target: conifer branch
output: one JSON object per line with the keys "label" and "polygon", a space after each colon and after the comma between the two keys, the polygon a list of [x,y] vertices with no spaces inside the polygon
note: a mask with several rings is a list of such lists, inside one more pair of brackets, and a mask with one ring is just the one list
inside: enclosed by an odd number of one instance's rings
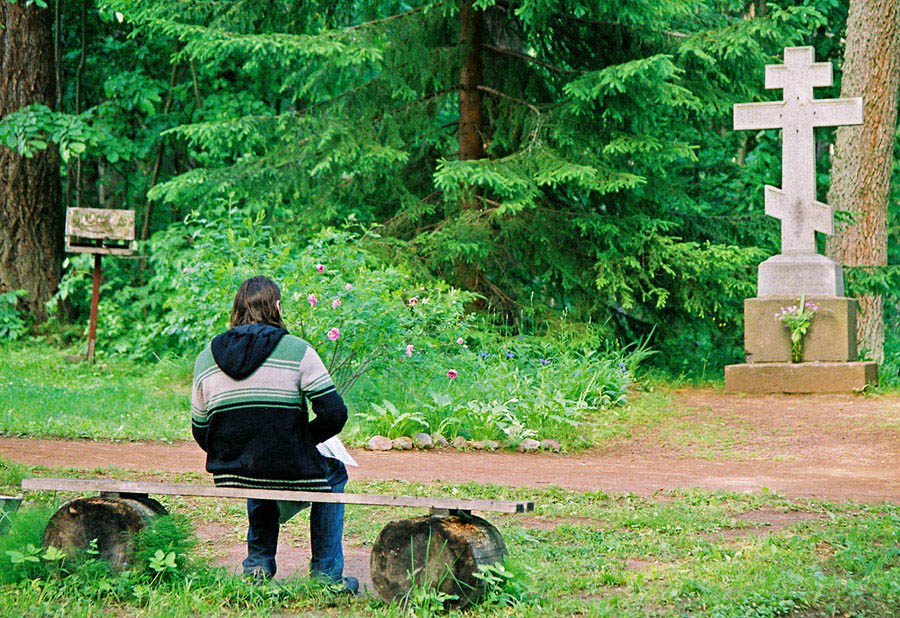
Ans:
{"label": "conifer branch", "polygon": [[630,25],[608,20],[604,20],[574,16],[561,13],[555,13],[554,16],[561,19],[578,22],[587,25],[598,26],[610,26],[626,30],[645,32],[651,32],[657,34],[661,34],[675,38],[685,38],[690,36],[686,33],[675,31],[661,30],[652,28]]}
{"label": "conifer branch", "polygon": [[[306,107],[293,113],[299,115],[304,114],[315,108],[332,103],[344,97],[351,95],[377,82],[383,77],[384,73],[382,73],[377,76],[363,83],[358,85],[328,99],[312,103]],[[404,63],[395,68],[402,67]]]}
{"label": "conifer branch", "polygon": [[552,71],[563,74],[575,74],[584,72],[579,70],[561,68],[538,59],[530,55],[507,48],[498,47],[489,44],[483,43],[481,48],[500,54],[508,55],[522,59],[539,65]]}
{"label": "conifer branch", "polygon": [[492,95],[511,100],[521,105],[525,106],[535,113],[540,118],[541,112],[535,105],[524,100],[483,85],[478,85],[477,89]]}
{"label": "conifer branch", "polygon": [[372,26],[403,18],[422,11],[427,7],[423,6],[411,10],[386,17],[377,19],[352,26],[340,30],[340,32],[347,32]]}
{"label": "conifer branch", "polygon": [[511,100],[530,109],[537,116],[537,120],[531,134],[531,143],[529,149],[537,140],[538,133],[542,119],[540,110],[535,105],[524,100],[483,85],[478,85],[477,89],[492,95]]}
{"label": "conifer branch", "polygon": [[401,106],[395,108],[375,117],[372,121],[373,124],[378,122],[387,116],[391,115],[409,108],[416,104],[421,103],[450,92],[456,91],[459,87],[454,87],[450,88],[444,88],[424,95]]}

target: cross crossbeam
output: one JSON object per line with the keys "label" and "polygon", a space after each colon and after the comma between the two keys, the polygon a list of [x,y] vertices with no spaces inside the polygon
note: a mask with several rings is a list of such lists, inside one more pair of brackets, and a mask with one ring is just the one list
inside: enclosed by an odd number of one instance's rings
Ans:
{"label": "cross crossbeam", "polygon": [[785,48],[783,65],[766,65],[765,88],[784,90],[782,101],[738,104],[734,106],[734,129],[742,130],[783,129],[781,189],[765,186],[765,213],[781,220],[782,253],[816,253],[815,232],[833,234],[833,216],[831,207],[816,200],[814,128],[863,123],[861,98],[846,98],[823,100],[814,100],[813,88],[832,85],[832,67],[830,63],[815,63],[813,47]]}

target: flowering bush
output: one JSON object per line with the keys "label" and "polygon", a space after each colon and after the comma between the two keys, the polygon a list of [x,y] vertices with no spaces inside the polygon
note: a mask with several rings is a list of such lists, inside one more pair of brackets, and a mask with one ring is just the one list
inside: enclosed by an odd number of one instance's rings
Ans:
{"label": "flowering bush", "polygon": [[553,437],[569,448],[588,444],[583,425],[594,413],[623,402],[641,353],[600,352],[606,344],[598,331],[573,340],[570,325],[562,323],[541,337],[501,336],[493,325],[465,312],[463,307],[475,297],[434,279],[417,279],[411,271],[379,261],[351,234],[326,229],[301,246],[276,239],[261,217],[253,219],[188,220],[186,228],[173,228],[151,240],[152,278],[144,288],[105,289],[101,300],[102,332],[100,343],[106,349],[141,357],[170,354],[191,359],[214,335],[226,330],[235,291],[245,278],[263,273],[281,286],[284,318],[289,330],[310,342],[325,360],[352,413],[346,436],[359,442],[378,432],[393,437],[424,431],[444,433],[446,438],[493,439],[513,445],[528,437]]}
{"label": "flowering bush", "polygon": [[269,229],[256,220],[242,220],[225,229],[195,219],[189,247],[171,267],[171,288],[167,293],[164,334],[176,340],[179,351],[199,350],[212,336],[226,329],[235,290],[244,279],[260,273],[270,277],[281,287],[284,319],[289,330],[307,340],[319,353],[340,388],[346,392],[366,371],[375,370],[388,375],[415,348],[426,346],[448,347],[470,327],[471,318],[464,312],[464,305],[474,297],[438,281],[418,282],[405,270],[378,262],[350,234],[327,229],[316,235],[306,247],[275,240]]}
{"label": "flowering bush", "polygon": [[819,308],[816,304],[810,301],[804,302],[805,298],[801,297],[797,305],[783,307],[774,317],[781,322],[783,326],[790,330],[791,354],[791,361],[795,363],[802,362],[803,340],[808,331]]}

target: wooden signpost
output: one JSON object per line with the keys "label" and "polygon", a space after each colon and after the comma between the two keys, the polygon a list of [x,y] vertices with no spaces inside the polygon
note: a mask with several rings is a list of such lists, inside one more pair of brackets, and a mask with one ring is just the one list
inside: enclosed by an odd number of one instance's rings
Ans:
{"label": "wooden signpost", "polygon": [[94,356],[101,275],[101,255],[129,255],[132,251],[132,242],[135,238],[134,229],[134,212],[130,210],[97,209],[89,208],[69,208],[67,212],[66,227],[66,252],[94,254],[94,260],[87,358],[92,364]]}

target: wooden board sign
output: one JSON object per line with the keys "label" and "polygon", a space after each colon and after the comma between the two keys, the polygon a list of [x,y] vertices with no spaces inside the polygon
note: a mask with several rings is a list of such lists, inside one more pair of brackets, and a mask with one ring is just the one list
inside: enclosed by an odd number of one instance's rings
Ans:
{"label": "wooden board sign", "polygon": [[130,242],[135,239],[134,218],[134,211],[126,210],[83,208],[69,208],[67,212],[66,233],[66,250],[72,252],[80,252],[114,254],[131,253]]}

